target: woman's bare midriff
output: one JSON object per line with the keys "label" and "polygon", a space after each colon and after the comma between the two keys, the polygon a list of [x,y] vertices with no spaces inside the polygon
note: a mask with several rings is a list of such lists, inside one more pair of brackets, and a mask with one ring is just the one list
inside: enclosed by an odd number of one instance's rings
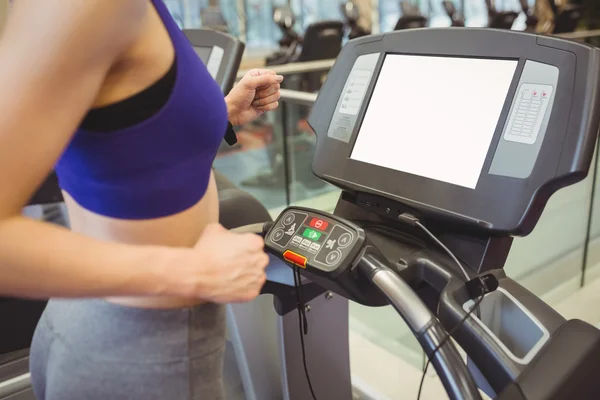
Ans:
{"label": "woman's bare midriff", "polygon": [[[208,224],[218,222],[219,211],[218,196],[214,177],[211,173],[211,177],[206,193],[198,203],[189,209],[175,215],[157,219],[139,221],[117,220],[93,213],[83,208],[67,193],[63,193],[68,210],[72,230],[97,239],[131,244],[172,246],[177,247],[193,247],[199,239],[204,229]],[[114,103],[129,97],[149,87],[168,71],[174,60],[174,49],[169,35],[156,11],[149,1],[146,19],[138,39],[122,57],[114,63],[93,105],[97,107]],[[131,307],[146,308],[181,308],[188,307],[201,303],[196,299],[153,297],[151,298],[108,298],[107,301]]]}
{"label": "woman's bare midriff", "polygon": [[[217,189],[213,174],[211,172],[211,178],[206,192],[203,198],[191,208],[175,215],[158,219],[138,221],[117,220],[92,213],[79,205],[66,192],[64,195],[69,214],[72,230],[97,239],[131,244],[158,245],[178,247],[193,247],[200,237],[205,227],[209,224],[218,222],[219,208]],[[144,308],[182,308],[200,304],[197,299],[175,298],[167,297],[135,298],[109,298],[105,300],[125,306]]]}

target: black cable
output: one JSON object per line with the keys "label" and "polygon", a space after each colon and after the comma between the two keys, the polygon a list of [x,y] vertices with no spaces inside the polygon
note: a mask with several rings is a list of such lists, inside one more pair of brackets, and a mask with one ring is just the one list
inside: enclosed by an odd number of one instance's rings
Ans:
{"label": "black cable", "polygon": [[449,340],[452,336],[466,321],[479,306],[485,296],[481,296],[474,305],[465,316],[444,338],[440,343],[434,350],[430,356],[428,356],[428,360],[424,368],[419,388],[417,400],[420,400],[421,395],[425,377],[429,365],[432,359],[443,345]]}
{"label": "black cable", "polygon": [[418,220],[415,220],[415,225],[425,232],[435,243],[445,251],[458,266],[462,272],[468,282],[471,279],[461,263],[449,248],[444,245],[441,241]]}
{"label": "black cable", "polygon": [[[439,350],[466,321],[471,316],[476,309],[479,315],[479,306],[485,297],[483,294],[475,303],[474,305],[463,318],[444,338],[436,347],[432,353],[428,358],[427,362],[423,371],[418,393],[417,400],[420,400],[421,395],[426,373],[431,361]],[[458,266],[466,278],[467,282],[471,279],[461,263],[451,250],[447,247],[430,231],[421,223],[419,219],[409,214],[404,214],[400,217],[406,222],[421,229],[439,246],[445,251]]]}
{"label": "black cable", "polygon": [[308,323],[305,312],[304,295],[301,277],[298,266],[294,266],[293,270],[294,274],[294,281],[297,301],[300,335],[301,346],[303,362],[303,365],[307,381],[313,400],[317,400],[312,384],[308,370],[306,358],[304,335],[308,334]]}

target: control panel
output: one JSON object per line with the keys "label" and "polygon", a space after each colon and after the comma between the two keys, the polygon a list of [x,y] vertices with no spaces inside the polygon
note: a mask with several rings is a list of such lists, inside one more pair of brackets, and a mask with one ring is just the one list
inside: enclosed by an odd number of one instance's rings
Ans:
{"label": "control panel", "polygon": [[510,117],[508,128],[505,133],[505,140],[528,144],[534,144],[536,141],[553,92],[553,87],[549,85],[522,84],[520,88],[514,109]]}
{"label": "control panel", "polygon": [[502,137],[497,146],[489,171],[490,175],[495,175],[521,179],[527,179],[531,174],[540,154],[549,126],[550,117],[553,111],[559,77],[559,70],[555,66],[527,60],[519,81],[516,92],[512,100],[511,108],[503,130]]}
{"label": "control panel", "polygon": [[338,102],[328,130],[328,136],[345,143],[349,143],[358,121],[359,114],[367,94],[368,89],[375,75],[375,70],[381,54],[378,52],[358,57],[344,86],[343,92]]}
{"label": "control panel", "polygon": [[340,220],[334,216],[307,209],[294,207],[286,210],[274,224],[266,238],[266,246],[282,255],[283,259],[302,268],[310,267],[325,272],[332,272],[352,261],[347,259],[356,255],[356,246],[361,247],[365,237],[359,233],[358,229],[347,222]]}

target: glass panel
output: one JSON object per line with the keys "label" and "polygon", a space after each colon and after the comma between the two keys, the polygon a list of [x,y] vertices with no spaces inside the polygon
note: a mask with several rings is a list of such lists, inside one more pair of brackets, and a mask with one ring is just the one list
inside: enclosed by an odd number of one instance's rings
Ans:
{"label": "glass panel", "polygon": [[184,28],[184,6],[182,0],[165,0],[165,3],[170,12],[180,28]]}
{"label": "glass panel", "polygon": [[589,228],[589,236],[587,260],[585,267],[584,283],[588,284],[600,276],[600,195],[599,191],[600,187],[600,173],[597,157],[592,165],[592,172],[589,174],[594,176],[594,183],[591,216]]}
{"label": "glass panel", "polygon": [[309,107],[284,102],[283,106],[287,151],[287,158],[289,173],[289,193],[291,203],[298,205],[303,203],[322,210],[332,211],[337,201],[340,191],[336,188],[314,175],[312,171],[312,164],[317,140],[314,133],[308,124],[307,119],[310,111]]}
{"label": "glass panel", "polygon": [[237,129],[238,143],[233,148],[223,143],[213,165],[216,169],[222,173],[233,183],[243,190],[253,195],[269,210],[281,208],[287,205],[283,167],[283,135],[282,108],[276,111],[264,114],[260,119]]}
{"label": "glass panel", "polygon": [[591,174],[585,181],[558,191],[548,203],[535,229],[528,237],[515,239],[510,255],[505,267],[507,274],[538,296],[542,297],[551,305],[555,305],[567,295],[574,292],[580,288],[582,270],[585,256],[587,230],[593,179]]}

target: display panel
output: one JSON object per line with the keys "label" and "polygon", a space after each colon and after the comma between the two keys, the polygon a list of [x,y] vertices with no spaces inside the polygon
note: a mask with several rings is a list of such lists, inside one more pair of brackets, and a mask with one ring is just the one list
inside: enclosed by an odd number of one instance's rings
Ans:
{"label": "display panel", "polygon": [[197,54],[206,66],[207,62],[208,63],[213,47],[194,47],[195,50]]}
{"label": "display panel", "polygon": [[350,158],[355,160],[444,182],[472,189],[476,187],[518,64],[517,60],[481,59],[399,55],[386,55]]}

